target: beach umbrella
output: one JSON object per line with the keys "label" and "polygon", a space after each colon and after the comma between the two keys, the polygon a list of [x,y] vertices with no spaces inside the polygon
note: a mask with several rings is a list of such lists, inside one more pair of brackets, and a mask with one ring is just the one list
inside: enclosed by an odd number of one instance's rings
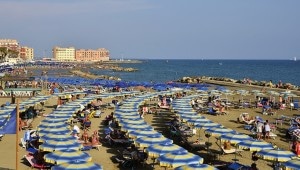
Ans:
{"label": "beach umbrella", "polygon": [[241,98],[241,102],[243,102],[243,96],[246,96],[249,92],[247,90],[241,89],[239,90],[237,90],[236,93],[239,94],[240,94]]}
{"label": "beach umbrella", "polygon": [[274,148],[273,145],[264,141],[254,140],[244,140],[236,145],[238,145],[238,148],[243,149],[249,149],[251,151],[258,151],[268,149],[272,149]]}
{"label": "beach umbrella", "polygon": [[290,160],[282,164],[285,166],[286,170],[299,170],[300,168],[300,160],[298,159],[292,159],[294,160]]}
{"label": "beach umbrella", "polygon": [[43,136],[48,134],[51,133],[56,133],[65,134],[69,134],[71,133],[70,129],[69,129],[66,127],[62,127],[60,128],[49,128],[41,129],[37,131],[39,136]]}
{"label": "beach umbrella", "polygon": [[203,158],[197,155],[193,154],[189,152],[183,151],[185,152],[179,151],[175,152],[172,152],[159,156],[157,159],[160,165],[160,166],[174,168],[184,165],[191,164],[202,164],[204,160]]}
{"label": "beach umbrella", "polygon": [[65,163],[53,166],[51,169],[52,170],[103,170],[102,166],[93,162],[77,161],[73,161],[75,162]]}
{"label": "beach umbrella", "polygon": [[211,122],[202,122],[204,123],[195,124],[194,128],[198,130],[199,129],[207,129],[215,127],[221,127],[221,125],[217,123]]}
{"label": "beach umbrella", "polygon": [[69,127],[69,125],[64,122],[58,122],[54,123],[45,123],[38,125],[37,130],[41,129],[52,128],[58,128]]}
{"label": "beach umbrella", "polygon": [[82,144],[75,140],[55,139],[57,140],[48,140],[44,142],[44,143],[39,146],[39,150],[40,149],[44,151],[48,151],[50,152],[60,150],[64,150],[68,149],[73,150],[80,150],[78,149],[82,148]]}
{"label": "beach umbrella", "polygon": [[229,143],[235,144],[239,143],[245,140],[251,140],[252,138],[247,135],[243,134],[235,133],[228,133],[220,136],[221,142],[231,142]]}
{"label": "beach umbrella", "polygon": [[132,124],[146,124],[146,123],[143,119],[139,118],[140,119],[122,119],[117,122],[119,122],[119,126],[122,126]]}
{"label": "beach umbrella", "polygon": [[39,140],[41,142],[43,142],[49,140],[62,140],[60,139],[67,140],[76,140],[76,137],[72,136],[69,134],[65,134],[55,133],[57,134],[53,133],[55,134],[48,134],[40,137]]}
{"label": "beach umbrella", "polygon": [[209,135],[214,136],[218,137],[225,134],[230,133],[235,133],[235,131],[231,129],[223,127],[212,127],[214,128],[210,128],[205,130],[205,134],[211,134]]}
{"label": "beach umbrella", "polygon": [[52,163],[52,164],[56,164],[69,163],[75,161],[84,161],[88,162],[92,160],[92,157],[87,153],[82,151],[70,150],[60,150],[62,151],[57,151],[49,153],[44,155],[45,162]]}
{"label": "beach umbrella", "polygon": [[187,124],[190,125],[201,124],[205,123],[212,122],[211,120],[204,118],[194,118],[196,119],[191,119],[187,120]]}
{"label": "beach umbrella", "polygon": [[136,114],[137,115],[125,115],[123,116],[119,115],[115,116],[114,114],[114,118],[117,120],[115,121],[119,121],[123,119],[140,119],[141,118],[140,115]]}
{"label": "beach umbrella", "polygon": [[121,130],[126,132],[138,130],[147,130],[145,129],[149,130],[153,130],[153,127],[152,127],[146,123],[142,124],[128,124],[121,127]]}
{"label": "beach umbrella", "polygon": [[293,152],[289,151],[287,151],[279,149],[269,149],[265,150],[261,150],[256,153],[257,156],[265,160],[269,160],[279,162],[285,162],[290,160],[294,157],[296,157],[296,156]]}
{"label": "beach umbrella", "polygon": [[131,138],[137,138],[149,136],[157,136],[162,135],[162,134],[156,131],[152,130],[138,130],[134,131],[130,131],[128,132],[128,136]]}
{"label": "beach umbrella", "polygon": [[203,116],[198,115],[200,114],[180,114],[182,115],[178,115],[184,122],[191,119],[205,119],[205,117]]}
{"label": "beach umbrella", "polygon": [[175,144],[167,143],[160,143],[158,144],[150,145],[147,149],[146,147],[146,151],[150,157],[155,158],[156,158],[167,153],[178,151],[184,152],[188,152],[187,150]]}
{"label": "beach umbrella", "polygon": [[65,122],[69,120],[68,118],[61,118],[51,119],[47,118],[43,120],[42,120],[40,124],[51,123]]}
{"label": "beach umbrella", "polygon": [[172,145],[173,141],[174,140],[171,140],[161,135],[157,135],[159,136],[149,136],[137,138],[134,142],[137,146],[142,147],[149,147],[151,145],[162,143],[171,143]]}
{"label": "beach umbrella", "polygon": [[189,164],[187,165],[183,165],[176,168],[174,169],[177,170],[218,170],[218,169],[210,165],[206,164]]}
{"label": "beach umbrella", "polygon": [[74,115],[72,114],[54,114],[52,113],[48,115],[47,118],[48,119],[61,119],[66,118],[64,119],[69,119]]}

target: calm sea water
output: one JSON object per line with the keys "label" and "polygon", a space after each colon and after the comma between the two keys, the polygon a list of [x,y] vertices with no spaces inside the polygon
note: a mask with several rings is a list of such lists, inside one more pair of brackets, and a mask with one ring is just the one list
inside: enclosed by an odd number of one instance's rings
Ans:
{"label": "calm sea water", "polygon": [[205,76],[226,77],[236,79],[248,78],[261,81],[264,80],[268,81],[271,80],[276,83],[280,80],[284,83],[288,82],[300,86],[300,61],[284,60],[142,60],[142,63],[119,64],[123,67],[132,67],[139,70],[136,72],[116,72],[104,70],[89,70],[93,73],[98,74],[103,74],[120,77],[123,81],[135,81],[142,82],[146,81],[161,82],[166,82],[172,80],[177,80],[186,76]]}

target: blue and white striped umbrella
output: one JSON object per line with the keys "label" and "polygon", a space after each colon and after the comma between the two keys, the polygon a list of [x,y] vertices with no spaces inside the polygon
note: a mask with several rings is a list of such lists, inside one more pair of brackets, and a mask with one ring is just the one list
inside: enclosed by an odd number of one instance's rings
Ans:
{"label": "blue and white striped umbrella", "polygon": [[187,150],[175,144],[165,143],[162,143],[158,144],[150,145],[146,150],[147,154],[148,152],[149,157],[156,158],[167,153],[178,151],[183,152],[188,152]]}
{"label": "blue and white striped umbrella", "polygon": [[143,119],[139,118],[140,119],[122,119],[117,122],[119,122],[119,126],[129,125],[134,124],[146,124],[146,123]]}
{"label": "blue and white striped umbrella", "polygon": [[46,119],[42,120],[40,124],[48,123],[52,123],[65,122],[69,120],[69,118],[58,118],[54,119],[44,118]]}
{"label": "blue and white striped umbrella", "polygon": [[87,162],[92,160],[92,157],[87,153],[82,151],[70,150],[60,150],[62,151],[57,151],[45,154],[44,158],[46,162],[50,163],[55,164],[69,163],[75,161],[87,161]]}
{"label": "blue and white striped umbrella", "polygon": [[60,139],[67,140],[76,140],[76,137],[72,136],[69,134],[52,133],[53,134],[49,134],[39,137],[39,142],[43,142],[49,140],[62,140]]}
{"label": "blue and white striped umbrella", "polygon": [[48,151],[50,152],[60,150],[67,150],[65,149],[74,150],[78,150],[82,148],[83,147],[82,144],[75,140],[55,139],[57,140],[48,140],[44,142],[44,143],[39,146],[39,150],[40,149],[44,151]]}
{"label": "blue and white striped umbrella", "polygon": [[292,159],[294,160],[290,160],[282,164],[285,166],[286,170],[299,170],[300,168],[300,160],[298,159]]}
{"label": "blue and white striped umbrella", "polygon": [[187,152],[182,152],[178,151],[180,152],[173,152],[162,155],[157,159],[160,165],[161,166],[165,167],[174,168],[184,165],[191,164],[202,164],[204,160],[203,158],[197,155]]}
{"label": "blue and white striped umbrella", "polygon": [[160,136],[149,136],[138,138],[133,142],[139,147],[149,147],[151,145],[162,143],[171,143],[172,145],[173,141],[174,140],[171,140],[163,136],[159,135]]}
{"label": "blue and white striped umbrella", "polygon": [[38,125],[37,129],[40,130],[40,129],[53,128],[58,128],[69,127],[69,125],[64,122],[57,122],[55,123],[45,123]]}
{"label": "blue and white striped umbrella", "polygon": [[210,128],[205,130],[205,134],[211,134],[209,135],[214,136],[218,137],[225,134],[230,133],[235,133],[235,131],[231,129],[223,127],[213,127],[215,128]]}
{"label": "blue and white striped umbrella", "polygon": [[238,144],[238,148],[243,149],[249,149],[251,151],[258,151],[268,149],[274,149],[273,145],[264,141],[254,140],[244,140],[239,143]]}
{"label": "blue and white striped umbrella", "polygon": [[204,164],[190,164],[186,165],[180,166],[176,168],[174,169],[176,170],[218,170],[218,168],[216,168],[210,165]]}
{"label": "blue and white striped umbrella", "polygon": [[62,127],[60,128],[49,128],[41,129],[37,131],[39,136],[43,136],[51,133],[68,134],[71,134],[71,130],[66,127]]}
{"label": "blue and white striped umbrella", "polygon": [[268,160],[280,162],[285,162],[290,160],[294,157],[296,157],[296,156],[293,152],[289,151],[282,150],[278,149],[269,149],[265,150],[261,150],[256,153],[257,156],[263,159]]}
{"label": "blue and white striped umbrella", "polygon": [[191,125],[200,124],[211,122],[213,122],[211,120],[204,118],[198,118],[194,119],[191,119],[187,120],[187,124]]}
{"label": "blue and white striped umbrella", "polygon": [[130,131],[128,132],[128,136],[131,138],[137,138],[149,136],[157,136],[161,135],[162,137],[162,134],[154,130],[138,130],[134,131]]}
{"label": "blue and white striped umbrella", "polygon": [[128,124],[121,127],[121,130],[124,131],[129,132],[129,131],[144,130],[153,130],[153,127],[149,125],[146,123],[144,124]]}
{"label": "blue and white striped umbrella", "polygon": [[211,122],[203,122],[205,123],[200,123],[195,125],[194,128],[197,129],[207,129],[217,127],[221,127],[221,125],[217,123]]}
{"label": "blue and white striped umbrella", "polygon": [[220,137],[222,142],[225,141],[227,141],[233,144],[236,144],[241,142],[245,140],[251,140],[252,138],[247,135],[243,134],[235,134],[229,133],[227,134],[221,135]]}

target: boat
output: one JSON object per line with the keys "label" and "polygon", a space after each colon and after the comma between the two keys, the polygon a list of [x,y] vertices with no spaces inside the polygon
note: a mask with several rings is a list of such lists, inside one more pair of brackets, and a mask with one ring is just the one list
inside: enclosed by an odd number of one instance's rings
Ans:
{"label": "boat", "polygon": [[298,58],[294,57],[294,61],[297,61],[297,59]]}

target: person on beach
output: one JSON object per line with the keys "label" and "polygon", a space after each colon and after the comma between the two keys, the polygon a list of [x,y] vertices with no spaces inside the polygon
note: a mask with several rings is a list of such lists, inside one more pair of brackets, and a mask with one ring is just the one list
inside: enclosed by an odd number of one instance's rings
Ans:
{"label": "person on beach", "polygon": [[257,138],[258,140],[262,139],[263,125],[264,124],[260,121],[257,121],[256,126]]}
{"label": "person on beach", "polygon": [[92,145],[94,146],[95,145],[99,145],[99,136],[97,130],[95,130],[92,136]]}
{"label": "person on beach", "polygon": [[270,139],[270,129],[271,131],[270,126],[268,120],[266,120],[266,122],[264,124],[264,134],[265,132],[264,137],[266,139]]}
{"label": "person on beach", "polygon": [[85,142],[83,143],[88,143],[88,140],[89,136],[87,130],[85,129],[83,134],[82,135],[82,140]]}

